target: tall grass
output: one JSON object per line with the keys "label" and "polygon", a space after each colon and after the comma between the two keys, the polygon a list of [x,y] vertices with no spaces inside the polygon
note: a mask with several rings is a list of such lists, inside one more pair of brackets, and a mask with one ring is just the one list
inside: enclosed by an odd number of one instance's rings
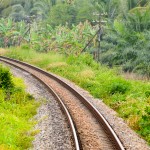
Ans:
{"label": "tall grass", "polygon": [[17,49],[16,47],[11,49],[13,50],[10,53],[10,50],[7,54],[6,52],[6,56],[16,59],[17,59],[29,62],[30,63],[32,63],[40,67],[46,67],[50,64],[54,62],[58,62],[66,60],[65,59],[65,57],[63,55],[59,54],[58,54],[55,52],[43,53],[39,53],[33,50],[28,48],[29,49],[24,48],[26,49],[22,48],[21,51],[19,47]]}

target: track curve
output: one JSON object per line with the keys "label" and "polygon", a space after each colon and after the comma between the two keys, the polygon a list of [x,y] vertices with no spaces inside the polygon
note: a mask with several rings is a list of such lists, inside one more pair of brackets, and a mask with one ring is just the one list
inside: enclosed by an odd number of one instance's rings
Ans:
{"label": "track curve", "polygon": [[[63,81],[62,81],[57,77],[54,75],[43,70],[33,66],[26,63],[15,60],[8,58],[0,56],[0,60],[11,65],[18,67],[21,69],[25,70],[31,73],[30,70],[33,70],[40,73],[45,75],[45,76],[54,80],[61,85],[71,93],[77,98],[78,98],[83,105],[89,110],[92,115],[99,123],[105,131],[109,140],[110,143],[111,141],[111,145],[112,149],[119,150],[124,150],[124,147],[114,131],[102,114],[84,97],[74,89],[68,85],[68,84]],[[82,146],[82,145],[82,138],[78,140],[77,136],[74,136],[74,142],[77,150],[82,149],[87,149]],[[57,98],[60,104],[65,106],[65,104],[63,104],[63,102],[56,93],[53,89],[51,89],[52,92]],[[73,135],[76,135],[76,131],[77,130],[73,129],[72,130]],[[50,84],[45,83],[45,87],[46,86],[49,88],[51,88],[50,85]],[[65,108],[66,114],[70,112],[67,112],[67,108]],[[31,74],[34,76],[37,78],[38,78],[35,74]],[[71,124],[73,124],[74,123],[69,121],[71,126]],[[105,149],[103,148],[97,147],[99,148],[97,149]],[[79,144],[79,140],[81,143],[81,144]],[[68,120],[70,119],[67,116]],[[29,69],[29,70],[27,69],[28,67]],[[77,129],[77,124],[76,127]],[[80,136],[79,134],[78,137]]]}

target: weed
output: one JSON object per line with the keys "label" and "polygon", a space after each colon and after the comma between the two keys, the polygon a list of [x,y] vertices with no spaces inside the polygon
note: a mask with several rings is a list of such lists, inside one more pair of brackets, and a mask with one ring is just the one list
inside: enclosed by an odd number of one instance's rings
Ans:
{"label": "weed", "polygon": [[49,64],[46,68],[46,70],[50,70],[54,68],[56,68],[67,67],[67,63],[63,62],[56,62]]}
{"label": "weed", "polygon": [[5,55],[7,52],[7,50],[2,48],[0,48],[0,55]]}
{"label": "weed", "polygon": [[21,45],[22,50],[23,49],[27,49],[26,50],[30,49],[30,45],[26,44],[25,44]]}
{"label": "weed", "polygon": [[117,80],[116,82],[116,80],[112,82],[110,86],[110,94],[120,93],[121,94],[125,94],[130,88],[130,84],[127,82],[123,80],[122,81],[120,80],[121,81]]}
{"label": "weed", "polygon": [[81,77],[84,78],[88,79],[86,78],[90,79],[94,78],[95,75],[93,71],[91,70],[93,69],[86,69],[82,71],[79,73],[80,78]]}
{"label": "weed", "polygon": [[145,94],[147,98],[150,97],[150,91],[146,91]]}
{"label": "weed", "polygon": [[11,75],[8,69],[8,68],[0,66],[0,88],[8,89],[12,89],[14,85],[13,84]]}

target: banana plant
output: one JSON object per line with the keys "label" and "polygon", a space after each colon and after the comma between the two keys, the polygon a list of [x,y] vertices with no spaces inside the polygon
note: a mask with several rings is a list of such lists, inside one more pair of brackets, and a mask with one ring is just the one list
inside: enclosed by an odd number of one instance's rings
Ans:
{"label": "banana plant", "polygon": [[1,41],[3,39],[4,44],[5,48],[7,46],[9,42],[9,38],[11,38],[13,29],[14,29],[13,26],[13,21],[11,19],[7,19],[7,21],[4,20],[6,19],[1,19],[0,22],[0,29]]}

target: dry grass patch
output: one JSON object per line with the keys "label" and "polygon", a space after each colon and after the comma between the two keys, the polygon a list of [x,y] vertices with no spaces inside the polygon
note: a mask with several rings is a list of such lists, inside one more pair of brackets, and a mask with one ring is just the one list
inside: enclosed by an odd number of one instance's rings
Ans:
{"label": "dry grass patch", "polygon": [[54,68],[65,67],[69,65],[65,62],[54,62],[56,63],[52,63],[47,66],[46,70],[50,70]]}
{"label": "dry grass patch", "polygon": [[8,51],[8,50],[1,48],[0,49],[0,55],[5,55]]}
{"label": "dry grass patch", "polygon": [[0,150],[12,150],[7,147],[8,146],[3,145],[0,145]]}
{"label": "dry grass patch", "polygon": [[142,75],[139,75],[135,73],[131,72],[124,72],[123,74],[122,72],[122,76],[126,79],[133,80],[138,80],[149,81],[149,80],[146,76]]}
{"label": "dry grass patch", "polygon": [[95,77],[95,73],[91,70],[89,69],[88,69],[81,71],[79,74],[79,76],[85,78],[89,78],[90,79]]}
{"label": "dry grass patch", "polygon": [[140,119],[141,118],[137,115],[131,115],[127,120],[127,124],[133,129],[138,131],[139,130],[139,126],[138,123]]}
{"label": "dry grass patch", "polygon": [[38,58],[40,57],[36,58],[35,58],[29,61],[29,62],[33,64],[37,64],[43,61],[43,58]]}

